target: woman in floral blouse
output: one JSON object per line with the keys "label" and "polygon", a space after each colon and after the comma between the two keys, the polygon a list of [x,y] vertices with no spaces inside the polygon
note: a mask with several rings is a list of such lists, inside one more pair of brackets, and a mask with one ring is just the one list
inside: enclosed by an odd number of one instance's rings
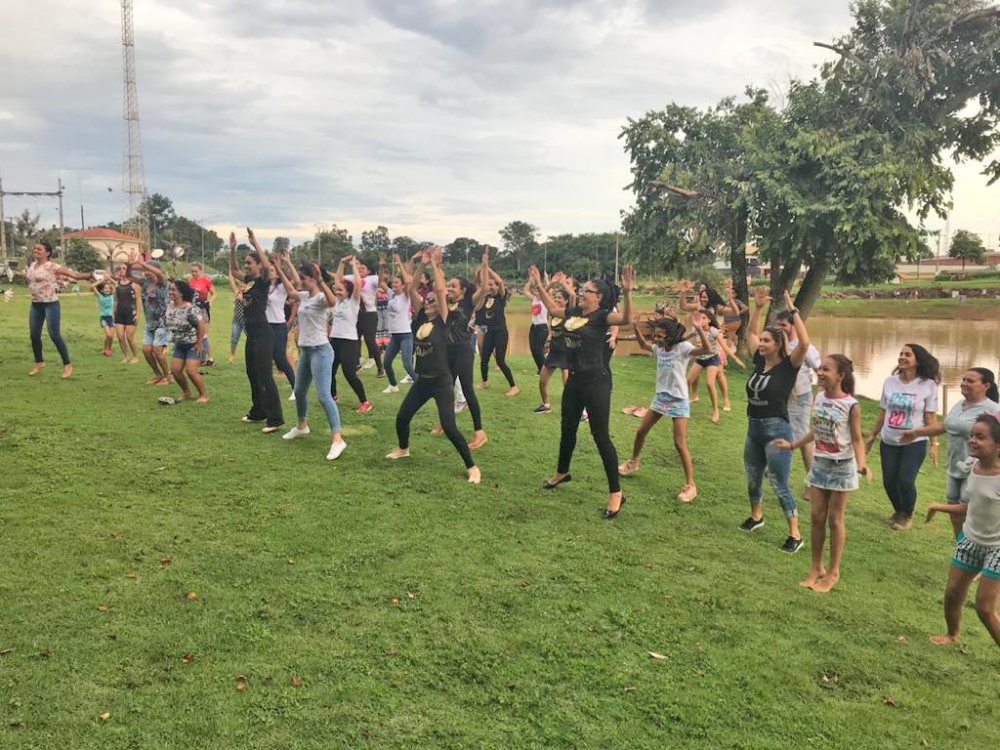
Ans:
{"label": "woman in floral blouse", "polygon": [[50,337],[61,357],[63,364],[63,379],[69,378],[73,369],[66,345],[60,333],[60,304],[56,286],[59,279],[66,278],[81,280],[95,280],[92,274],[78,273],[52,262],[53,247],[46,240],[40,240],[34,247],[32,254],[34,261],[24,272],[15,272],[26,279],[31,297],[31,305],[29,315],[30,338],[35,359],[35,363],[28,374],[34,377],[45,365],[43,354],[41,333],[43,322],[46,326]]}
{"label": "woman in floral blouse", "polygon": [[198,392],[196,403],[206,403],[209,399],[203,378],[198,369],[205,356],[204,342],[207,331],[206,319],[201,309],[194,303],[196,292],[186,281],[175,279],[169,285],[169,302],[166,314],[166,321],[173,347],[171,370],[175,381],[182,390],[182,401],[190,399],[192,395],[189,388],[188,379],[194,385]]}

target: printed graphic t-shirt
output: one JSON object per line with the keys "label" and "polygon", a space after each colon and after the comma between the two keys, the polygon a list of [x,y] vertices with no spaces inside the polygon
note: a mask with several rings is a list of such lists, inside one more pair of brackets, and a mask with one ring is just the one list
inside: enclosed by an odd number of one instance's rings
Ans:
{"label": "printed graphic t-shirt", "polygon": [[756,353],[753,358],[754,370],[747,382],[746,389],[748,400],[747,411],[748,417],[760,419],[772,417],[776,417],[788,421],[787,402],[795,384],[799,368],[794,366],[789,358],[785,358],[769,370],[765,370],[765,359],[760,353]]}
{"label": "printed graphic t-shirt", "polygon": [[[893,374],[884,383],[879,407],[886,412],[881,432],[881,440],[888,445],[898,446],[903,432],[925,426],[925,412],[936,412],[938,407],[938,386],[932,380],[916,378],[909,383],[903,383],[897,374]],[[919,437],[913,442],[926,441],[928,437]]]}

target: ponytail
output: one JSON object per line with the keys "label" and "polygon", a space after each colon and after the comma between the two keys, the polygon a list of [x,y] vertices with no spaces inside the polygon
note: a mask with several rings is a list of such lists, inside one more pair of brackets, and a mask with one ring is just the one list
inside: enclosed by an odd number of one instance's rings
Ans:
{"label": "ponytail", "polygon": [[987,386],[986,398],[995,402],[999,401],[998,385],[994,373],[989,369],[981,367],[972,367],[970,370],[978,373],[983,383]]}

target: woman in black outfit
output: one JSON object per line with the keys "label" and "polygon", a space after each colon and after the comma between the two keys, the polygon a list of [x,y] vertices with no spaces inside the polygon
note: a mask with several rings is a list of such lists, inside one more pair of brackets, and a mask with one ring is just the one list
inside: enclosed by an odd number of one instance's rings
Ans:
{"label": "woman in black outfit", "polygon": [[479,269],[480,285],[484,287],[486,292],[481,308],[486,331],[482,345],[480,368],[482,382],[476,387],[481,388],[489,387],[488,379],[490,358],[495,353],[497,364],[510,386],[505,395],[509,397],[515,396],[520,392],[515,382],[511,371],[506,362],[508,339],[505,310],[510,295],[502,278],[489,267],[489,249],[483,252],[482,264]]}
{"label": "woman in black outfit", "polygon": [[484,445],[488,439],[482,425],[480,404],[475,394],[473,372],[474,368],[475,344],[470,324],[475,309],[482,301],[485,295],[485,288],[475,286],[465,277],[453,277],[447,285],[448,316],[447,321],[448,343],[448,363],[453,377],[458,379],[473,421],[474,435],[469,445],[473,449]]}
{"label": "woman in black outfit", "polygon": [[[567,310],[564,331],[570,373],[563,392],[561,411],[561,435],[557,471],[542,487],[552,489],[571,479],[569,471],[580,421],[584,409],[588,410],[590,429],[602,459],[609,487],[609,499],[603,518],[615,518],[626,501],[620,487],[616,451],[609,435],[611,388],[610,372],[604,358],[609,327],[628,324],[632,314],[632,291],[635,279],[634,268],[627,266],[622,269],[621,283],[625,294],[621,312],[612,312],[616,302],[616,289],[605,281],[592,279],[581,286],[577,307]],[[530,272],[537,278],[537,268]]]}
{"label": "woman in black outfit", "polygon": [[248,238],[255,251],[244,258],[245,273],[239,270],[236,261],[236,233],[230,233],[230,272],[235,278],[247,282],[243,295],[245,310],[245,322],[247,337],[245,348],[246,370],[251,389],[252,408],[243,418],[244,422],[267,422],[261,432],[268,434],[278,431],[283,422],[281,401],[272,373],[273,333],[267,319],[267,304],[270,287],[269,278],[272,265],[266,254],[262,251],[251,228],[247,228]]}
{"label": "woman in black outfit", "polygon": [[[413,308],[420,308],[413,324],[417,379],[408,392],[401,405],[396,420],[398,447],[386,455],[387,459],[398,459],[410,456],[409,445],[410,422],[417,411],[432,397],[436,402],[440,425],[461,456],[466,467],[469,483],[480,484],[481,472],[472,459],[468,444],[456,425],[453,404],[453,376],[448,364],[448,320],[450,311],[446,302],[447,293],[440,262],[441,248],[430,248],[422,253],[420,263],[410,282],[409,294]],[[421,268],[428,260],[432,263],[433,277],[433,290],[422,300],[418,290]]]}

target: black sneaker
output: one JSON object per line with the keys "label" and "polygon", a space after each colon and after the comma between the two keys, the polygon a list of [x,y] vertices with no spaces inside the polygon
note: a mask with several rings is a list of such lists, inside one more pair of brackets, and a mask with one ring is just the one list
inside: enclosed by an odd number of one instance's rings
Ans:
{"label": "black sneaker", "polygon": [[749,516],[739,527],[741,531],[750,532],[758,530],[764,526],[764,522],[763,518],[756,520]]}
{"label": "black sneaker", "polygon": [[552,411],[551,405],[547,404],[542,404],[534,409],[532,413],[539,414],[548,413]]}
{"label": "black sneaker", "polygon": [[789,554],[793,554],[799,551],[804,545],[804,541],[801,537],[797,539],[789,535],[780,549],[783,552]]}

